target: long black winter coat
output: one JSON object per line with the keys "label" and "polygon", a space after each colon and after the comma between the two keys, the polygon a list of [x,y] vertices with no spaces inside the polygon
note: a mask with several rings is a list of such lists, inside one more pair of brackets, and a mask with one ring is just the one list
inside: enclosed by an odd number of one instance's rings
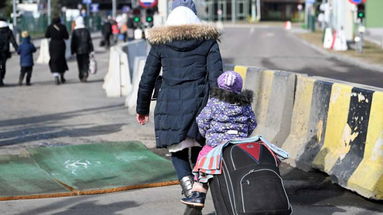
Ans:
{"label": "long black winter coat", "polygon": [[16,51],[18,48],[18,46],[16,41],[12,32],[7,25],[4,27],[0,27],[0,57],[3,58],[9,58],[11,55],[9,48],[9,45],[11,42]]}
{"label": "long black winter coat", "polygon": [[52,73],[64,73],[68,68],[65,56],[66,49],[65,40],[70,38],[69,37],[67,30],[65,26],[59,23],[55,23],[57,24],[51,24],[47,29],[45,36],[46,38],[50,38],[49,49],[50,59],[49,63],[50,69]]}
{"label": "long black winter coat", "polygon": [[88,54],[92,52],[93,50],[93,46],[91,36],[89,30],[85,28],[78,28],[80,29],[75,29],[72,34],[71,45],[71,53],[74,54],[76,54],[75,53],[79,55],[84,54]]}
{"label": "long black winter coat", "polygon": [[217,86],[216,80],[222,72],[222,61],[217,41],[220,35],[216,28],[208,25],[182,25],[180,26],[169,26],[157,28],[153,28],[149,33],[148,39],[152,46],[148,56],[146,62],[139,86],[137,105],[136,113],[143,114],[149,114],[151,95],[157,78],[162,67],[163,71],[163,78],[162,83],[158,97],[154,115],[156,145],[160,148],[179,143],[188,137],[193,138],[203,144],[205,139],[200,135],[196,121],[196,117],[206,104],[209,93],[209,88]]}

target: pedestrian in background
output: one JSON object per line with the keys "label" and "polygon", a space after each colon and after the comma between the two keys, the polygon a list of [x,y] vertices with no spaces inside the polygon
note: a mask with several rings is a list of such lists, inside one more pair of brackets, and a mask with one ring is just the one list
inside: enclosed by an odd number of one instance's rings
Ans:
{"label": "pedestrian in background", "polygon": [[4,19],[0,18],[0,87],[5,85],[3,81],[5,77],[6,71],[6,63],[7,59],[11,57],[11,53],[9,49],[10,42],[13,46],[16,51],[18,49],[18,45],[12,32],[9,28],[7,21]]}
{"label": "pedestrian in background", "polygon": [[65,55],[66,51],[66,47],[65,40],[70,39],[66,28],[61,22],[60,18],[57,17],[52,20],[52,24],[48,26],[45,35],[46,38],[50,38],[49,47],[49,51],[50,57],[49,64],[50,70],[54,77],[56,85],[66,82],[64,75],[68,68],[68,67]]}
{"label": "pedestrian in background", "polygon": [[120,34],[121,36],[121,40],[125,42],[127,41],[128,28],[126,23],[123,23],[121,26],[121,30]]}
{"label": "pedestrian in background", "polygon": [[31,79],[34,62],[33,59],[33,53],[37,51],[34,45],[31,41],[29,34],[27,31],[23,31],[21,35],[22,37],[22,42],[19,47],[17,51],[17,52],[20,56],[20,64],[21,68],[20,73],[19,80],[18,84],[21,86],[23,82],[23,80],[26,74],[26,85],[29,86],[31,85]]}
{"label": "pedestrian in background", "polygon": [[102,33],[103,37],[102,44],[105,45],[106,48],[109,48],[110,46],[110,40],[112,35],[112,31],[111,18],[112,17],[108,16],[107,21],[106,19],[102,27]]}
{"label": "pedestrian in background", "polygon": [[94,51],[92,40],[89,30],[85,27],[83,17],[78,17],[75,21],[75,27],[73,33],[72,31],[71,47],[71,51],[72,55],[76,54],[76,57],[78,66],[79,74],[79,78],[81,82],[86,82],[88,77],[89,72],[90,54],[90,53]]}
{"label": "pedestrian in background", "polygon": [[[210,160],[205,158],[208,153],[217,146],[225,143],[230,140],[249,137],[257,125],[255,115],[252,109],[251,104],[253,96],[253,92],[249,90],[242,91],[243,81],[240,75],[233,71],[227,71],[218,77],[218,88],[212,89],[208,102],[196,119],[200,133],[206,138],[206,144],[199,153],[196,164],[193,171],[196,182],[193,183],[192,196],[181,199],[181,202],[185,204],[199,207],[203,207],[205,200],[208,187],[208,180],[214,176],[198,172],[200,168],[208,169]],[[217,158],[218,154],[213,157]]]}
{"label": "pedestrian in background", "polygon": [[158,96],[154,116],[156,148],[167,148],[171,155],[171,159],[181,186],[184,195],[190,198],[193,181],[192,167],[194,165],[201,147],[205,143],[205,139],[201,136],[195,119],[206,103],[208,99],[210,87],[218,86],[216,80],[222,72],[222,60],[217,40],[219,39],[220,34],[214,26],[202,24],[196,14],[195,6],[192,0],[174,0],[172,6],[173,10],[169,15],[165,26],[150,29],[147,37],[151,47],[139,85],[137,102],[136,119],[142,125],[148,123],[151,97],[162,67],[163,71],[162,82]]}
{"label": "pedestrian in background", "polygon": [[120,30],[118,24],[115,20],[112,20],[112,26],[111,24],[113,39],[113,44],[117,44],[118,40],[118,37],[120,33]]}

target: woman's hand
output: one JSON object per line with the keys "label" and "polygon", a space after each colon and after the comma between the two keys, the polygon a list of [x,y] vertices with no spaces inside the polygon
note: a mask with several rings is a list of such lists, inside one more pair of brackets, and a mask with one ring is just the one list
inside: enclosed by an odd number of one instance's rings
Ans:
{"label": "woman's hand", "polygon": [[142,125],[145,125],[149,120],[149,115],[137,114],[136,117],[137,122]]}

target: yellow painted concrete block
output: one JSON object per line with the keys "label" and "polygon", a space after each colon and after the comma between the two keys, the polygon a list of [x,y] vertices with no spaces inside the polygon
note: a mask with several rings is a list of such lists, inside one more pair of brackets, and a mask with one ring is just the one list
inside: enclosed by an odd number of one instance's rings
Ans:
{"label": "yellow painted concrete block", "polygon": [[248,67],[244,66],[235,66],[234,69],[234,71],[240,74],[242,78],[244,83],[245,83],[246,79],[246,75],[247,73]]}
{"label": "yellow painted concrete block", "polygon": [[324,144],[318,154],[315,158],[313,162],[314,166],[323,170],[328,173],[329,173],[336,163],[337,159],[343,159],[344,157],[349,151],[351,147],[349,142],[354,139],[358,135],[353,133],[352,132],[350,127],[347,123],[351,93],[353,87],[343,84],[334,83],[332,89],[328,113],[325,135]]}
{"label": "yellow painted concrete block", "polygon": [[289,152],[291,161],[294,163],[295,159],[304,151],[305,145],[307,143],[307,139],[308,129],[310,121],[310,113],[314,86],[315,80],[309,77],[301,75],[297,75],[297,82],[293,112],[292,117],[292,121],[290,133],[283,145],[283,148]]}
{"label": "yellow painted concrete block", "polygon": [[374,199],[383,199],[383,92],[375,92],[373,95],[372,104],[370,112],[370,117],[369,121],[364,153],[363,159],[348,181],[348,187],[356,191],[366,197]]}

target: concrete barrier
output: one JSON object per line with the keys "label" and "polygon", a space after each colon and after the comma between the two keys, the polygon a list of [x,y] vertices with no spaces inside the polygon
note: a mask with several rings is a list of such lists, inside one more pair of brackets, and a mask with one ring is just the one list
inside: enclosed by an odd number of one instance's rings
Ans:
{"label": "concrete barrier", "polygon": [[136,57],[145,57],[148,55],[150,48],[149,42],[148,44],[146,40],[141,40],[136,40],[126,43],[122,46],[121,47],[122,51],[127,54],[128,58],[129,69],[130,73],[129,73],[132,78],[130,79],[133,80],[133,76],[135,65],[135,61]]}
{"label": "concrete barrier", "polygon": [[121,82],[120,61],[120,52],[118,51],[118,47],[114,46],[110,48],[108,72],[104,78],[104,82],[103,87],[105,89],[107,97],[119,97],[122,95],[121,88]]}
{"label": "concrete barrier", "polygon": [[138,57],[146,57],[149,50],[149,46],[146,41],[142,40],[138,40],[122,44],[123,45],[114,46],[110,48],[109,65],[108,72],[105,77],[103,87],[105,90],[108,97],[116,97],[132,95],[133,85],[133,81],[135,73],[136,63],[135,59]]}
{"label": "concrete barrier", "polygon": [[245,74],[245,87],[255,92],[255,102],[254,109],[257,115],[259,125],[254,134],[263,136],[288,151],[290,155],[289,163],[303,169],[316,168],[329,174],[334,182],[346,188],[354,191],[367,198],[383,200],[383,89],[365,86],[318,77],[309,77],[305,75],[251,68],[238,67],[234,66],[234,70]]}
{"label": "concrete barrier", "polygon": [[137,100],[137,96],[138,92],[139,84],[140,79],[143,72],[146,60],[146,57],[136,57],[134,65],[135,65],[133,72],[134,70],[134,72],[132,76],[132,87],[128,94],[127,94],[125,102],[125,106],[127,106],[129,111],[129,113],[134,114],[136,113],[136,108],[135,110]]}
{"label": "concrete barrier", "polygon": [[327,120],[328,107],[332,84],[332,83],[324,81],[319,81],[311,77],[308,77],[304,75],[297,75],[296,92],[294,98],[294,104],[292,116],[290,133],[282,147],[290,152],[290,158],[287,162],[294,166],[307,170],[312,168],[312,163],[315,157],[318,153],[323,144],[324,136],[325,132],[324,132]]}
{"label": "concrete barrier", "polygon": [[37,60],[36,63],[41,64],[48,64],[50,59],[49,50],[49,43],[48,39],[42,39],[40,45],[39,55]]}
{"label": "concrete barrier", "polygon": [[375,91],[372,96],[371,109],[370,107],[368,126],[366,137],[366,141],[364,145],[364,151],[360,154],[363,158],[360,163],[353,172],[349,178],[346,185],[351,189],[356,191],[366,197],[370,198],[379,199],[383,199],[383,114],[382,110],[383,104],[383,92],[377,92]]}
{"label": "concrete barrier", "polygon": [[[298,166],[299,162],[299,157],[303,155],[305,151],[307,145],[309,145],[311,137],[312,136],[308,133],[312,133],[313,129],[310,125],[312,121],[311,117],[313,117],[308,110],[312,109],[313,93],[315,80],[311,78],[307,77],[303,75],[297,75],[296,92],[295,96],[293,109],[291,123],[290,134],[283,143],[282,147],[289,152],[289,159],[286,161],[294,166]],[[310,169],[312,165],[307,165],[304,161],[299,167],[306,169]],[[313,140],[317,141],[319,138],[315,136]]]}
{"label": "concrete barrier", "polygon": [[124,96],[128,95],[132,87],[132,82],[131,78],[132,78],[131,72],[130,67],[129,58],[127,54],[122,50],[122,46],[114,46],[110,48],[109,63],[108,72],[104,78],[104,82],[103,87],[106,91],[107,97],[117,97]]}
{"label": "concrete barrier", "polygon": [[132,77],[130,73],[131,73],[129,68],[128,55],[121,49],[119,49],[120,65],[119,72],[120,70],[120,80],[121,92],[121,96],[127,96],[132,87]]}
{"label": "concrete barrier", "polygon": [[383,151],[382,137],[383,131],[383,121],[380,117],[382,108],[381,103],[381,89],[373,89],[366,87],[353,86],[353,84],[333,83],[329,105],[324,141],[323,145],[313,161],[313,167],[318,168],[331,175],[333,180],[342,186],[355,191],[368,198],[377,199],[383,199],[383,163],[382,165]]}
{"label": "concrete barrier", "polygon": [[[257,116],[258,125],[252,135],[261,135],[280,147],[288,135],[290,130],[290,122],[292,113],[294,97],[295,83],[296,76],[292,73],[277,71],[266,70],[261,72],[259,79],[254,81],[260,85],[255,92],[256,94],[256,100],[254,103],[256,116]],[[246,78],[246,83],[253,81]],[[245,85],[248,87],[249,84]]]}

